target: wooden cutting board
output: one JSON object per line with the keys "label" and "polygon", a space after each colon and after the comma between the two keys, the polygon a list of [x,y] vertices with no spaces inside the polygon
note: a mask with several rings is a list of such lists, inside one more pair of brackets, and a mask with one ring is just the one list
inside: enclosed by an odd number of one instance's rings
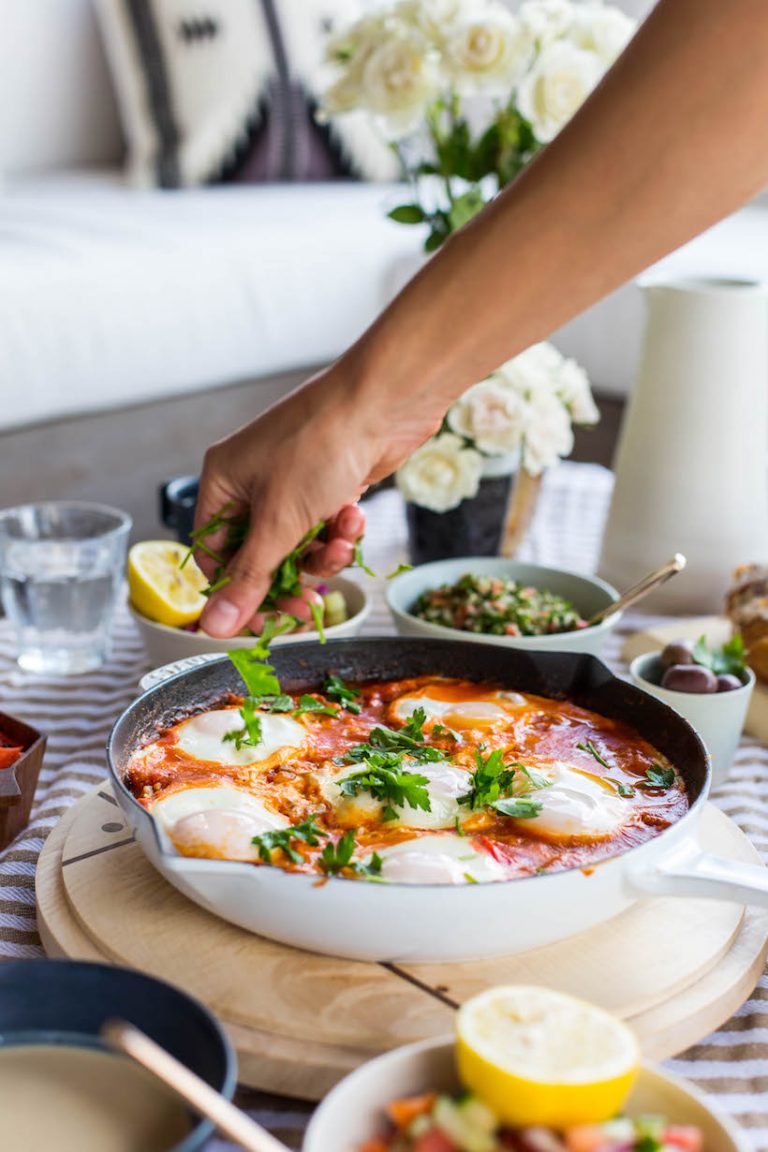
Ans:
{"label": "wooden cutting board", "polygon": [[[724,617],[705,616],[682,619],[635,633],[627,640],[622,650],[622,656],[628,662],[638,656],[661,648],[671,641],[678,639],[695,640],[704,635],[709,643],[722,644],[732,635],[730,622]],[[768,744],[768,685],[757,679],[745,723],[745,733]]]}
{"label": "wooden cutting board", "polygon": [[[768,943],[768,914],[710,901],[659,900],[640,902],[613,920],[575,938],[517,956],[465,964],[409,966],[346,961],[295,950],[252,935],[217,918],[185,899],[153,869],[135,842],[106,786],[79,801],[64,817],[45,844],[37,872],[38,925],[48,954],[126,964],[177,984],[205,1002],[224,1021],[239,1054],[241,1082],[253,1087],[318,1100],[343,1075],[373,1055],[409,1041],[451,1033],[454,1007],[481,989],[496,983],[539,983],[586,997],[622,1015],[636,1029],[646,1055],[661,1059],[684,1049],[720,1025],[748,997],[762,972]],[[717,809],[706,810],[702,833],[707,848],[732,859],[758,863],[757,853],[737,827]]]}

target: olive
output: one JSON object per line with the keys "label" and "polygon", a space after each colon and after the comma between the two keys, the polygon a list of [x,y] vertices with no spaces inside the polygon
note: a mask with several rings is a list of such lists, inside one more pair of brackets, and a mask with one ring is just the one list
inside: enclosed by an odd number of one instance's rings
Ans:
{"label": "olive", "polygon": [[666,645],[660,655],[660,660],[663,668],[666,669],[676,665],[686,665],[695,663],[693,652],[693,643],[687,640],[677,640]]}
{"label": "olive", "polygon": [[733,674],[722,674],[717,677],[717,692],[724,692],[731,691],[743,687],[743,684],[739,677]]}
{"label": "olive", "polygon": [[675,691],[700,694],[715,693],[718,688],[718,679],[711,670],[703,666],[695,664],[679,664],[668,668],[664,673],[661,683],[662,687]]}

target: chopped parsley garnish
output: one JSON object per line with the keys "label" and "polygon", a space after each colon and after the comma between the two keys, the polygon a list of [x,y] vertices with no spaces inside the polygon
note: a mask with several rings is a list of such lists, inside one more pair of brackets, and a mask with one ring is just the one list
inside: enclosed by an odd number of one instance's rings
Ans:
{"label": "chopped parsley garnish", "polygon": [[436,739],[448,739],[455,743],[457,743],[459,739],[455,732],[440,723],[433,724],[432,733],[432,737]]}
{"label": "chopped parsley garnish", "polygon": [[357,700],[361,693],[358,689],[352,688],[345,683],[342,678],[336,675],[329,675],[323,686],[323,691],[328,698],[335,701],[344,709],[355,715],[359,714],[362,706]]}
{"label": "chopped parsley garnish", "polygon": [[329,841],[324,847],[321,854],[319,864],[323,871],[330,875],[336,874],[343,869],[350,866],[355,848],[355,831],[350,829],[335,843]]}
{"label": "chopped parsley garnish", "polygon": [[365,863],[359,863],[355,865],[356,871],[369,879],[382,881],[383,879],[381,875],[383,863],[382,857],[378,853],[373,852],[370,860]]}
{"label": "chopped parsley garnish", "polygon": [[636,796],[635,788],[620,782],[617,786],[618,795],[624,798],[630,798]]}
{"label": "chopped parsley garnish", "polygon": [[444,759],[444,754],[439,750],[425,743],[422,728],[426,716],[423,709],[416,709],[406,725],[397,731],[382,727],[374,727],[369,735],[367,742],[355,746],[348,750],[343,759],[348,762],[359,762],[368,760],[377,753],[393,753],[402,756],[406,754],[412,759],[425,762],[436,762]]}
{"label": "chopped parsley garnish", "polygon": [[592,740],[588,740],[585,742],[581,742],[576,745],[578,749],[589,754],[599,763],[604,767],[611,770],[613,766],[607,762],[598,750]]}
{"label": "chopped parsley garnish", "polygon": [[264,661],[268,653],[261,644],[249,649],[235,649],[228,652],[229,658],[236,668],[246,685],[248,696],[255,699],[265,696],[273,698],[281,694],[280,684],[273,666]]}
{"label": "chopped parsley garnish", "polygon": [[503,815],[519,819],[533,818],[539,815],[543,807],[543,803],[523,797],[506,797],[493,802],[490,806]]}
{"label": "chopped parsley garnish", "polygon": [[497,802],[506,797],[511,797],[514,790],[517,798],[525,796],[530,792],[551,786],[551,782],[546,776],[518,762],[507,764],[503,763],[503,751],[497,748],[484,759],[480,750],[475,751],[476,770],[468,776],[470,787],[466,795],[459,798],[459,803],[467,805],[473,810],[485,807],[495,807],[504,814],[511,815],[499,807]]}
{"label": "chopped parsley garnish", "polygon": [[354,567],[358,567],[369,576],[375,578],[376,574],[365,562],[363,557],[362,546],[363,537],[362,536],[355,542],[354,549]]}
{"label": "chopped parsley garnish", "polygon": [[459,836],[464,837],[467,835],[463,827],[460,816],[456,815],[454,823],[456,832]]}
{"label": "chopped parsley garnish", "polygon": [[[209,596],[229,582],[230,578],[226,572],[227,559],[246,541],[250,526],[248,513],[232,513],[233,503],[228,503],[204,525],[192,532],[192,544],[182,563],[183,568],[196,549],[215,561],[217,565],[212,582],[204,594]],[[326,521],[321,521],[308,531],[296,547],[286,556],[272,573],[270,586],[259,608],[260,613],[279,611],[277,603],[280,598],[302,597],[305,587],[301,578],[301,561],[308,547],[325,529]],[[310,609],[320,642],[324,642],[323,609],[320,604],[310,603]],[[221,552],[216,552],[206,542],[206,538],[218,533],[223,529],[227,529]],[[279,630],[284,631],[296,626],[296,620],[290,617],[291,623]]]}
{"label": "chopped parsley garnish", "polygon": [[407,563],[400,563],[395,570],[387,574],[385,578],[389,580],[393,579],[399,575],[408,572],[412,570],[413,566]]}
{"label": "chopped parsley garnish", "polygon": [[673,786],[676,778],[674,769],[670,768],[665,768],[655,761],[650,768],[646,769],[647,786],[667,789]]}
{"label": "chopped parsley garnish", "polygon": [[261,742],[262,736],[261,720],[256,711],[257,701],[250,697],[246,697],[239,711],[243,721],[243,727],[227,731],[223,736],[223,740],[234,742],[236,750],[240,751],[243,746],[256,746]]}
{"label": "chopped parsley garnish", "polygon": [[286,829],[267,832],[253,838],[252,843],[259,848],[259,857],[266,863],[272,863],[272,853],[276,850],[282,850],[293,863],[300,864],[304,861],[302,855],[292,847],[292,841],[300,841],[312,847],[318,846],[321,838],[327,835],[316,824],[317,817],[313,815],[301,823]]}
{"label": "chopped parsley garnish", "polygon": [[344,778],[340,783],[341,795],[356,797],[362,792],[367,792],[376,799],[384,803],[383,819],[387,821],[398,818],[397,809],[407,805],[427,811],[431,811],[430,797],[427,788],[428,778],[420,774],[408,771],[403,767],[402,756],[372,755],[363,769]]}
{"label": "chopped parsley garnish", "polygon": [[307,694],[301,696],[298,707],[294,711],[293,715],[297,718],[305,713],[327,715],[332,717],[337,716],[340,709],[334,706],[325,704],[320,700],[313,696]]}
{"label": "chopped parsley garnish", "polygon": [[464,872],[463,874],[466,881],[471,884],[477,884],[478,882],[475,877],[473,877],[469,872]]}
{"label": "chopped parsley garnish", "polygon": [[291,711],[296,707],[293,698],[286,694],[281,694],[276,696],[264,696],[259,699],[259,705],[261,709],[273,713],[283,713]]}
{"label": "chopped parsley garnish", "polygon": [[459,803],[467,805],[473,810],[491,805],[510,791],[516,770],[504,766],[502,750],[496,749],[485,760],[480,750],[475,751],[476,770],[469,774],[469,788],[467,794],[459,798]]}

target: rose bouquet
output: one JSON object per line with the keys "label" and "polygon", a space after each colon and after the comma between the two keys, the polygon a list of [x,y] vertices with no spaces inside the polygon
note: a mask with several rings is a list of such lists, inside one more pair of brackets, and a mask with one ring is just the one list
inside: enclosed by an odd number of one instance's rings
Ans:
{"label": "rose bouquet", "polygon": [[329,41],[327,57],[331,71],[320,114],[325,118],[362,110],[371,115],[398,156],[405,176],[412,184],[412,201],[394,208],[389,215],[402,224],[427,224],[426,251],[436,250],[451,233],[469,221],[498,190],[513,180],[574,114],[631,38],[636,23],[615,7],[597,0],[526,0],[515,15],[499,0],[402,0],[361,19]]}
{"label": "rose bouquet", "polygon": [[462,500],[476,496],[488,458],[513,456],[531,476],[537,476],[573,449],[572,423],[591,425],[600,419],[585,371],[574,361],[565,358],[550,344],[538,344],[502,366],[485,380],[473,386],[450,408],[439,432],[414,452],[397,472],[397,485],[407,500],[440,513],[456,507]]}
{"label": "rose bouquet", "polygon": [[478,496],[482,479],[518,467],[518,475],[508,515],[502,552],[512,554],[527,528],[542,473],[573,450],[573,425],[593,425],[600,419],[585,371],[573,360],[564,358],[551,344],[538,344],[501,366],[485,380],[468,389],[449,410],[439,431],[409,457],[396,474],[397,485],[407,502],[440,514]]}

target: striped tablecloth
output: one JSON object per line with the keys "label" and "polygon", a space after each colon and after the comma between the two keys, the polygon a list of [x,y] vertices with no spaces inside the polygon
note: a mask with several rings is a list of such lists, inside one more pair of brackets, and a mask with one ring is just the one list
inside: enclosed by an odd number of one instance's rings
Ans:
{"label": "striped tablecloth", "polygon": [[[103,749],[107,732],[117,714],[136,695],[138,679],[148,667],[140,641],[126,610],[121,610],[116,618],[112,657],[100,671],[69,679],[40,678],[20,671],[14,660],[12,637],[7,621],[0,621],[0,709],[17,715],[49,733],[49,742],[30,825],[0,857],[0,959],[38,956],[43,953],[36,930],[34,896],[34,866],[47,834],[68,806],[106,777]],[[676,1073],[689,1077],[714,1096],[722,1109],[734,1115],[748,1131],[756,1152],[768,1152],[768,982],[764,976],[750,999],[722,1029],[668,1064]],[[526,559],[585,572],[594,571],[612,483],[611,473],[597,466],[565,463],[547,474],[539,507],[524,553]],[[714,794],[714,801],[746,831],[763,855],[768,855],[768,747],[746,738],[740,747],[730,781]],[[390,572],[406,553],[406,528],[400,496],[392,490],[375,495],[367,504],[366,558],[375,571]],[[312,1107],[295,1101],[248,1092],[239,1101],[266,1127],[291,1146],[297,1148]],[[380,586],[372,581],[365,583],[375,602],[365,632],[378,635],[392,631]],[[613,634],[605,659],[622,673],[619,652],[627,633],[652,621],[636,613]],[[209,1152],[221,1152],[230,1146],[214,1140]]]}

